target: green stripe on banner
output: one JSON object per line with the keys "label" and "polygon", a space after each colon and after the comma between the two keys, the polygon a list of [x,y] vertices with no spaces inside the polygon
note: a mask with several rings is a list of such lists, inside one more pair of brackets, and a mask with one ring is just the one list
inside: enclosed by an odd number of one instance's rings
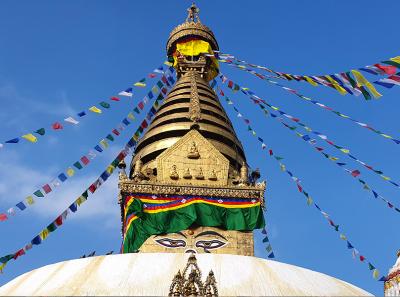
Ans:
{"label": "green stripe on banner", "polygon": [[128,209],[128,214],[136,214],[139,218],[132,221],[125,233],[123,248],[123,253],[136,252],[148,238],[152,235],[167,233],[175,233],[189,228],[192,224],[196,224],[200,226],[219,227],[229,230],[234,230],[249,231],[263,228],[265,225],[262,209],[259,205],[253,207],[243,208],[229,208],[201,203],[190,204],[184,207],[167,211],[155,213],[149,213],[143,208],[143,204],[140,200],[135,199]]}

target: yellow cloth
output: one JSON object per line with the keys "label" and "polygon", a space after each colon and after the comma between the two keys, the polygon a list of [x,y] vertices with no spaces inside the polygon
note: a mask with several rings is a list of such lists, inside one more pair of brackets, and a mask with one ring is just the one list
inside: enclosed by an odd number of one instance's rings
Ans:
{"label": "yellow cloth", "polygon": [[328,79],[332,84],[337,91],[342,95],[348,94],[347,93],[347,91],[336,82],[338,81],[336,81],[328,75],[323,76]]}
{"label": "yellow cloth", "polygon": [[70,177],[74,175],[75,172],[74,169],[70,168],[68,168],[66,172],[69,177],[70,175]]}
{"label": "yellow cloth", "polygon": [[146,84],[141,82],[137,82],[133,85],[139,87],[145,87],[146,85]]}
{"label": "yellow cloth", "polygon": [[396,63],[400,63],[400,56],[395,56],[397,57],[390,58],[390,60],[396,62]]}
{"label": "yellow cloth", "polygon": [[102,111],[98,108],[95,106],[93,106],[89,108],[89,110],[95,113],[102,113]]}
{"label": "yellow cloth", "polygon": [[130,112],[127,117],[132,120],[136,120],[135,119],[134,115]]}
{"label": "yellow cloth", "polygon": [[[213,51],[209,43],[205,41],[201,40],[192,40],[184,42],[178,43],[176,46],[176,51],[174,55],[174,62],[173,66],[176,67],[178,61],[177,57],[178,55],[189,56],[197,56],[201,54],[206,53],[214,55]],[[218,60],[213,56],[209,58],[212,60],[212,64],[207,75],[207,80],[211,80],[217,76],[219,67]]]}
{"label": "yellow cloth", "polygon": [[34,200],[32,196],[28,196],[26,199],[26,202],[30,205],[34,204]]}
{"label": "yellow cloth", "polygon": [[308,76],[304,76],[304,77],[308,83],[312,85],[313,86],[318,86],[318,84],[309,77]]}
{"label": "yellow cloth", "polygon": [[351,70],[357,81],[357,85],[358,87],[362,86],[366,86],[368,88],[375,98],[378,98],[382,96],[375,88],[360,72],[356,70]]}
{"label": "yellow cloth", "polygon": [[25,135],[24,135],[21,137],[33,143],[37,142],[37,138],[32,134],[27,134]]}
{"label": "yellow cloth", "polygon": [[49,233],[48,229],[45,229],[41,231],[39,235],[42,240],[44,240],[48,237]]}

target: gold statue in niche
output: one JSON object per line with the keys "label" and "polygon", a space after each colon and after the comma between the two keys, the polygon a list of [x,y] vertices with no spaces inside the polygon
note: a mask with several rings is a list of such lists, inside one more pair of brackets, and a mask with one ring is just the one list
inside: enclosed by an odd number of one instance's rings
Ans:
{"label": "gold statue in niche", "polygon": [[190,145],[189,151],[187,157],[190,159],[198,159],[200,156],[196,143],[193,140],[191,147]]}
{"label": "gold statue in niche", "polygon": [[214,169],[212,169],[210,175],[208,179],[212,181],[216,181],[217,180],[217,176]]}
{"label": "gold statue in niche", "polygon": [[201,167],[200,166],[198,174],[196,175],[196,179],[201,180],[205,179],[204,178],[204,175]]}
{"label": "gold statue in niche", "polygon": [[174,180],[180,179],[179,178],[179,174],[178,174],[176,165],[173,165],[172,168],[170,175],[170,178]]}
{"label": "gold statue in niche", "polygon": [[191,176],[189,168],[187,168],[183,176],[184,179],[191,179],[192,178],[192,174]]}

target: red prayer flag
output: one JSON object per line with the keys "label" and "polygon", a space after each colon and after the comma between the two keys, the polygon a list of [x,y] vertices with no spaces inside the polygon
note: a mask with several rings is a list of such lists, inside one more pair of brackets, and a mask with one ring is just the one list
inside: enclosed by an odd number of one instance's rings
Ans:
{"label": "red prayer flag", "polygon": [[157,76],[155,75],[157,74],[152,73],[148,74],[148,76],[149,78],[153,78]]}
{"label": "red prayer flag", "polygon": [[224,93],[221,89],[220,92],[221,96],[224,96]]}
{"label": "red prayer flag", "polygon": [[113,129],[112,132],[114,134],[117,136],[121,135],[120,134],[120,133],[117,129]]}
{"label": "red prayer flag", "polygon": [[92,193],[94,193],[96,190],[96,186],[97,185],[93,184],[89,187],[89,191]]}
{"label": "red prayer flag", "polygon": [[163,87],[165,88],[161,88],[163,89],[161,90],[164,95],[166,95],[168,91],[167,88]]}
{"label": "red prayer flag", "polygon": [[361,255],[360,254],[360,258],[359,256],[361,262],[363,262],[365,259],[365,257]]}
{"label": "red prayer flag", "polygon": [[355,177],[359,176],[360,175],[360,171],[358,170],[353,170],[351,173],[352,176]]}
{"label": "red prayer flag", "polygon": [[142,101],[138,103],[138,106],[142,111],[144,107],[144,104]]}
{"label": "red prayer flag", "polygon": [[8,219],[7,215],[3,213],[1,213],[0,216],[0,221],[4,221]]}
{"label": "red prayer flag", "polygon": [[21,256],[25,254],[25,251],[22,249],[21,249],[15,253],[13,258],[14,258],[15,261],[19,256]]}
{"label": "red prayer flag", "polygon": [[110,99],[114,101],[119,101],[121,100],[117,97],[111,97]]}
{"label": "red prayer flag", "polygon": [[322,151],[324,149],[320,147],[316,147],[316,148],[318,151]]}
{"label": "red prayer flag", "polygon": [[57,226],[61,226],[63,223],[62,216],[58,216],[60,217],[56,217],[58,218],[54,221]]}
{"label": "red prayer flag", "polygon": [[52,191],[51,187],[47,184],[46,184],[42,187],[44,191],[46,194],[47,194],[51,192]]}
{"label": "red prayer flag", "polygon": [[302,187],[298,184],[297,185],[299,192],[302,192],[303,191]]}
{"label": "red prayer flag", "polygon": [[228,83],[228,87],[232,89],[234,83],[232,83],[234,82],[230,80]]}
{"label": "red prayer flag", "polygon": [[374,64],[374,66],[385,72],[387,74],[392,75],[396,73],[397,68],[394,66],[377,64]]}
{"label": "red prayer flag", "polygon": [[52,128],[55,130],[58,130],[63,129],[63,126],[58,122],[56,122],[52,124]]}
{"label": "red prayer flag", "polygon": [[89,160],[86,156],[82,156],[84,157],[80,157],[82,158],[80,159],[84,165],[90,164],[89,163],[90,161]]}
{"label": "red prayer flag", "polygon": [[146,120],[143,120],[142,124],[141,122],[141,127],[144,129],[148,127],[148,124]]}
{"label": "red prayer flag", "polygon": [[273,152],[270,148],[269,153],[271,157],[273,154]]}

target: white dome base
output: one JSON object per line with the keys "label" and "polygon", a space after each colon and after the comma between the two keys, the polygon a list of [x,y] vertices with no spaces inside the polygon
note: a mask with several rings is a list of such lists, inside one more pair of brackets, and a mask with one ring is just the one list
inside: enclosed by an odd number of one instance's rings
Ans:
{"label": "white dome base", "polygon": [[[17,296],[61,296],[106,295],[167,296],[173,278],[177,272],[185,267],[189,254],[165,253],[136,253],[93,257],[62,262],[46,266],[21,275],[0,288],[0,295]],[[210,270],[214,272],[220,296],[350,296],[373,296],[367,292],[350,284],[324,274],[295,266],[254,257],[220,254],[197,254],[196,258],[204,280]]]}

